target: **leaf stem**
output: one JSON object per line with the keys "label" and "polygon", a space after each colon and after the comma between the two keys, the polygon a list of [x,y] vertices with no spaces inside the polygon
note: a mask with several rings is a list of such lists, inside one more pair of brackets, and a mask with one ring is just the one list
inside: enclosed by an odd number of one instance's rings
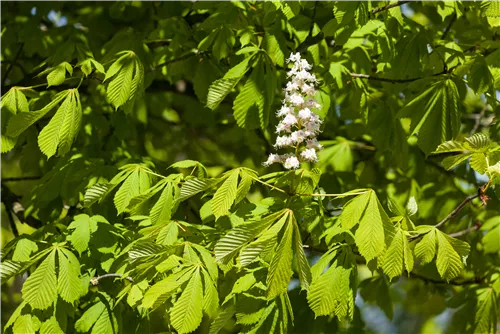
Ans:
{"label": "leaf stem", "polygon": [[288,195],[288,193],[284,190],[280,188],[274,186],[255,177],[251,176],[251,178],[258,182],[267,186],[275,190],[279,191]]}
{"label": "leaf stem", "polygon": [[[111,274],[106,274],[99,276],[98,276],[91,278],[90,283],[91,285],[96,286],[99,284],[99,280],[103,279],[104,278],[111,278],[109,277],[120,278],[124,276],[122,274],[118,274],[110,273]],[[133,277],[128,276],[124,278],[131,282],[134,282],[132,278]]]}

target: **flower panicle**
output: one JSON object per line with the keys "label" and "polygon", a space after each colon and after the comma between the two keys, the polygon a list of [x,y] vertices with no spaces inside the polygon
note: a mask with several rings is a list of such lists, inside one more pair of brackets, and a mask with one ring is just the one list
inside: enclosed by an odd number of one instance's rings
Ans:
{"label": "flower panicle", "polygon": [[275,163],[280,163],[287,169],[295,169],[299,168],[301,162],[318,162],[317,152],[323,148],[316,138],[321,131],[320,129],[322,122],[321,118],[312,110],[321,108],[321,105],[313,98],[316,94],[315,86],[317,82],[315,75],[309,72],[312,68],[306,59],[302,59],[299,53],[292,53],[286,63],[293,63],[292,68],[287,72],[288,81],[285,89],[285,96],[282,107],[276,113],[277,117],[282,118],[276,128],[277,137],[274,147],[278,149],[285,148],[293,148],[295,153],[287,153],[281,154],[271,153],[268,158],[262,165],[269,166]]}

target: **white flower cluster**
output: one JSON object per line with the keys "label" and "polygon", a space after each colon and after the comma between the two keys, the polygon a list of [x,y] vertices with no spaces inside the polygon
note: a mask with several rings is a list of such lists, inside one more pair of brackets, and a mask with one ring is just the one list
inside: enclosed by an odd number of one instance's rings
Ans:
{"label": "white flower cluster", "polygon": [[315,86],[317,82],[316,78],[314,74],[309,73],[312,67],[305,59],[301,59],[300,53],[292,53],[286,62],[292,62],[293,66],[287,74],[290,79],[285,89],[285,98],[282,108],[277,112],[277,116],[282,118],[275,131],[278,135],[274,147],[279,148],[293,147],[295,151],[294,155],[289,153],[280,155],[276,154],[270,154],[268,160],[262,164],[268,166],[274,163],[282,163],[286,169],[297,169],[300,165],[300,161],[317,162],[317,156],[316,152],[323,149],[316,138],[320,131],[320,127],[322,122],[318,115],[310,109],[317,109],[321,107],[313,97],[316,93]]}

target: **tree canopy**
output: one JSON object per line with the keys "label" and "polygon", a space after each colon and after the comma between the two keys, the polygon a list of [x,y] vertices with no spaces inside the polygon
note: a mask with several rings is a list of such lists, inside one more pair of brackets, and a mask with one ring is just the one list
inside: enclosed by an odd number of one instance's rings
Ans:
{"label": "tree canopy", "polygon": [[1,68],[2,236],[2,325],[4,333],[391,333],[496,333],[499,329],[497,304],[500,286],[500,1],[353,1],[15,2],[1,1]]}

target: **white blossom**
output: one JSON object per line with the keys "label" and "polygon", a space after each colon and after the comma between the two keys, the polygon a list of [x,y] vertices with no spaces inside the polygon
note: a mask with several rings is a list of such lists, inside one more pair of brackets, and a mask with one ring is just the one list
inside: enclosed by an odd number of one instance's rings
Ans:
{"label": "white blossom", "polygon": [[321,118],[311,110],[321,108],[321,105],[313,98],[316,94],[315,84],[317,83],[316,76],[308,71],[313,68],[306,60],[301,58],[300,53],[292,53],[286,63],[292,63],[291,69],[287,73],[289,80],[285,89],[285,98],[282,106],[275,114],[281,119],[276,128],[277,137],[274,146],[278,149],[292,148],[294,153],[286,153],[281,155],[275,154],[270,154],[267,161],[262,164],[265,166],[269,166],[274,163],[281,163],[287,169],[294,169],[299,168],[301,161],[310,162],[315,162],[318,160],[317,153],[322,147],[315,137],[322,131],[320,129],[322,122]]}
{"label": "white blossom", "polygon": [[297,120],[296,116],[295,116],[291,114],[287,114],[283,120],[281,122],[285,125],[291,126],[295,124],[297,124]]}
{"label": "white blossom", "polygon": [[316,150],[313,148],[308,148],[301,152],[301,157],[305,160],[309,162],[315,162],[317,161],[317,157]]}
{"label": "white blossom", "polygon": [[274,163],[277,163],[282,161],[282,160],[280,155],[271,153],[269,156],[267,161],[262,164],[267,167]]}
{"label": "white blossom", "polygon": [[300,163],[296,156],[291,156],[287,158],[286,159],[283,165],[286,169],[297,169],[300,165]]}

